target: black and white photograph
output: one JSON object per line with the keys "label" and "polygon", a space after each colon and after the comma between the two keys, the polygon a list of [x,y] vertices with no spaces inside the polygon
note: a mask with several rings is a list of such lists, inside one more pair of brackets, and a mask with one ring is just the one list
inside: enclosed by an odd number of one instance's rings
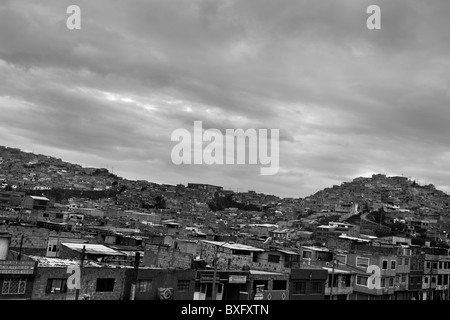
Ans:
{"label": "black and white photograph", "polygon": [[[214,318],[231,316],[274,317],[298,307],[297,301],[344,300],[402,300],[415,305],[421,300],[450,300],[450,2],[446,0],[58,0],[0,0],[0,298],[2,305],[19,306],[11,300],[36,300],[50,308],[67,300],[85,306],[99,300],[122,301],[129,308],[147,306],[181,319],[188,317]],[[322,301],[310,311],[333,302]]]}

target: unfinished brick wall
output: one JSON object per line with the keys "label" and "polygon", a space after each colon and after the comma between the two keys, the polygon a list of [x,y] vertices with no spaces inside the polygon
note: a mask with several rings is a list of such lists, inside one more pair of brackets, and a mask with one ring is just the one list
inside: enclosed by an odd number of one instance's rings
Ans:
{"label": "unfinished brick wall", "polygon": [[216,251],[217,249],[217,258],[216,265],[218,269],[225,270],[241,270],[245,265],[250,266],[252,263],[252,255],[232,255],[232,251],[228,249],[224,248],[219,248],[215,245],[203,242],[199,242],[199,252],[201,256],[208,264],[213,265],[214,258],[216,257]]}
{"label": "unfinished brick wall", "polygon": [[[121,300],[123,296],[125,281],[126,268],[88,267],[83,268],[83,273],[80,294],[80,298],[85,294],[89,295],[91,300]],[[53,278],[62,278],[66,279],[71,275],[67,273],[67,267],[38,267],[37,274],[34,283],[32,295],[32,300],[71,300],[75,299],[75,289],[71,290],[67,289],[67,293],[46,293],[46,288],[48,279]],[[114,287],[112,292],[96,292],[97,280],[99,278],[114,278]]]}
{"label": "unfinished brick wall", "polygon": [[146,245],[145,250],[144,256],[143,263],[146,266],[158,267],[163,268],[175,268],[190,269],[193,258],[193,255],[188,253],[183,253],[178,249],[171,248],[167,246],[157,245],[149,244],[151,245]]}
{"label": "unfinished brick wall", "polygon": [[63,232],[52,231],[45,228],[28,227],[16,226],[0,225],[0,232],[6,232],[12,235],[10,246],[10,249],[17,251],[20,247],[21,240],[21,236],[24,235],[22,246],[22,253],[27,254],[41,254],[45,255],[47,249],[48,241],[49,237],[62,239],[67,238],[72,238],[81,239],[81,233]]}

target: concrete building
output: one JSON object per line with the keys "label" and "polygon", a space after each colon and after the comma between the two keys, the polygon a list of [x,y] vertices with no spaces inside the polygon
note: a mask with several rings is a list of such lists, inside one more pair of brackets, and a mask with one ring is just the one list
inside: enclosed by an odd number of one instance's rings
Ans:
{"label": "concrete building", "polygon": [[289,292],[289,300],[325,300],[325,283],[328,277],[328,271],[323,269],[319,267],[320,268],[309,268],[293,269],[290,275],[289,284],[290,291]]}
{"label": "concrete building", "polygon": [[49,199],[45,197],[31,196],[27,196],[25,197],[24,197],[22,202],[22,206],[24,209],[35,210],[40,210],[44,211],[48,209],[50,203]]}

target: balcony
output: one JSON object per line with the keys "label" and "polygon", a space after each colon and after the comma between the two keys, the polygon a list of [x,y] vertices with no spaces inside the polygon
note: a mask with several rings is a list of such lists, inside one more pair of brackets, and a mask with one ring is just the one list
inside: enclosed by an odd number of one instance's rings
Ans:
{"label": "balcony", "polygon": [[395,291],[404,291],[408,290],[408,284],[406,283],[395,283],[394,288]]}

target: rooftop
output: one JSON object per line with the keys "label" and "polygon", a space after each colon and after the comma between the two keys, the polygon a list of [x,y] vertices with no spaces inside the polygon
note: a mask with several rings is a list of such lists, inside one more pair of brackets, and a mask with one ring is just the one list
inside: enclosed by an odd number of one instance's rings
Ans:
{"label": "rooftop", "polygon": [[92,244],[70,243],[62,243],[63,246],[70,248],[70,249],[79,252],[83,251],[82,250],[84,246],[85,248],[85,253],[87,254],[102,255],[125,256],[125,253],[115,250],[103,245],[99,244]]}
{"label": "rooftop", "polygon": [[248,251],[257,251],[262,252],[266,250],[259,248],[242,244],[232,243],[223,242],[206,240],[203,240],[201,241],[207,243],[226,248],[233,250]]}

